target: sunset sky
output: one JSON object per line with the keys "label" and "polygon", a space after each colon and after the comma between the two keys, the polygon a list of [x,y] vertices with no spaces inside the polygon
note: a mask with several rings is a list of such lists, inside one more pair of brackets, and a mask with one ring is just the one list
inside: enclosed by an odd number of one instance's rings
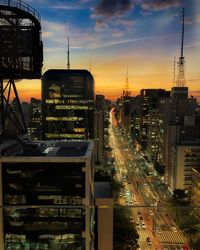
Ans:
{"label": "sunset sky", "polygon": [[[67,37],[70,36],[70,58],[71,68],[88,69],[91,62],[91,70],[95,80],[96,92],[105,94],[111,97],[122,94],[122,90],[125,85],[126,72],[128,66],[130,88],[135,96],[141,88],[164,88],[169,90],[173,85],[173,61],[175,56],[177,60],[180,54],[181,30],[181,22],[182,8],[185,7],[185,33],[184,54],[186,62],[185,67],[185,74],[187,85],[194,96],[200,96],[200,4],[199,0],[83,0],[25,0],[40,13],[42,21],[42,35],[44,47],[44,62],[43,73],[47,70],[53,68],[67,68]],[[29,100],[32,96],[40,98],[41,88],[41,84],[40,80],[23,80],[17,84],[20,97],[23,100]]]}

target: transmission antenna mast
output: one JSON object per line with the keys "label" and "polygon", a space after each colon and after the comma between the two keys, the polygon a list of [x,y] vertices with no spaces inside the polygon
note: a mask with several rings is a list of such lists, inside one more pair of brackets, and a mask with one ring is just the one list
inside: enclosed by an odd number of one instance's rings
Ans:
{"label": "transmission antenna mast", "polygon": [[173,83],[175,87],[176,84],[176,57],[174,57],[174,61],[173,70]]}
{"label": "transmission antenna mast", "polygon": [[129,86],[128,73],[128,67],[127,69],[126,76],[125,89],[123,91],[123,96],[130,96],[131,94],[131,92]]}
{"label": "transmission antenna mast", "polygon": [[185,14],[185,10],[183,7],[182,22],[182,28],[181,45],[181,54],[179,58],[178,64],[179,72],[178,70],[178,75],[176,83],[177,88],[178,87],[185,87],[186,84],[185,79],[184,67],[185,65],[185,59],[183,54],[184,40],[184,22]]}
{"label": "transmission antenna mast", "polygon": [[68,39],[68,44],[67,57],[67,68],[69,71],[70,67],[70,63],[69,52],[69,36]]}

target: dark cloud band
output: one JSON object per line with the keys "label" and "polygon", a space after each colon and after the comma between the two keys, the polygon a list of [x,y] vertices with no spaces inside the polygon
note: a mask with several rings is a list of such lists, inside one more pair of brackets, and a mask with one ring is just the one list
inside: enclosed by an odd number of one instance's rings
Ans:
{"label": "dark cloud band", "polygon": [[132,7],[131,2],[131,0],[101,0],[97,6],[96,6],[95,10],[95,14],[105,16],[110,17],[118,15],[122,15],[129,11]]}
{"label": "dark cloud band", "polygon": [[141,5],[144,10],[161,10],[169,8],[178,6],[181,2],[181,0],[143,0],[142,2],[141,0]]}

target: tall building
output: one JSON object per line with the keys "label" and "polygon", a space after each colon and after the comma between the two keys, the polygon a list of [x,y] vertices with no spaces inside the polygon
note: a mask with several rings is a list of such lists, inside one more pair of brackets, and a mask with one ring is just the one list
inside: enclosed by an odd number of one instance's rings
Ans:
{"label": "tall building", "polygon": [[190,191],[192,182],[192,168],[199,167],[200,165],[199,157],[200,143],[200,127],[199,123],[195,121],[195,116],[186,116],[184,124],[180,125],[173,124],[167,126],[167,130],[165,131],[166,137],[165,136],[166,141],[164,141],[165,145],[165,163],[166,169],[165,178],[171,190],[178,189],[183,189],[186,191]]}
{"label": "tall building", "polygon": [[95,141],[96,163],[98,166],[103,167],[104,165],[104,149],[105,145],[104,141],[105,127],[105,99],[103,95],[96,95],[95,103],[94,116],[94,127]]}
{"label": "tall building", "polygon": [[43,138],[46,139],[55,139],[59,140],[63,139],[68,140],[81,140],[94,138],[94,81],[93,77],[89,71],[85,70],[69,70],[53,69],[48,71],[43,75],[42,82],[42,96]]}
{"label": "tall building", "polygon": [[157,109],[153,109],[149,111],[149,125],[147,133],[147,147],[146,152],[147,150],[147,155],[148,159],[152,162],[157,162],[158,160],[158,155],[160,150],[158,142],[160,133],[161,132],[159,128],[159,116],[158,111]]}
{"label": "tall building", "polygon": [[[200,168],[193,168],[192,171],[192,180],[191,197],[191,201],[192,205],[196,206],[200,206]],[[197,213],[200,214],[200,211]]]}
{"label": "tall building", "polygon": [[193,168],[200,168],[200,141],[196,140],[196,142],[191,140],[190,142],[184,142],[184,141],[178,145],[173,146],[171,152],[172,150],[171,157],[171,168],[172,174],[171,172],[168,180],[169,184],[169,185],[172,190],[179,189],[185,190],[191,194],[192,182]]}
{"label": "tall building", "polygon": [[93,142],[89,141],[75,142],[52,141],[36,143],[22,144],[7,141],[5,145],[1,145],[0,172],[0,207],[4,209],[0,209],[0,249],[24,249],[28,250],[35,249],[46,249],[57,250],[64,249],[89,250],[94,250],[94,189],[93,185],[94,167],[94,161]]}
{"label": "tall building", "polygon": [[142,101],[140,97],[141,96],[137,96],[133,98],[132,97],[130,104],[130,124],[129,129],[132,139],[136,141],[139,141],[141,128],[142,124],[142,118],[141,120],[142,112]]}
{"label": "tall building", "polygon": [[128,96],[127,95],[122,97],[119,103],[119,110],[120,122],[126,134],[130,134],[130,128],[131,112],[131,102],[134,97]]}
{"label": "tall building", "polygon": [[163,89],[143,89],[140,91],[141,105],[142,105],[141,110],[142,114],[141,115],[141,126],[139,134],[139,142],[140,142],[143,149],[144,150],[146,150],[147,149],[148,133],[149,128],[151,125],[149,117],[150,117],[150,111],[154,110],[154,111],[158,109],[159,99],[163,97],[166,97],[170,95],[170,92]]}
{"label": "tall building", "polygon": [[29,107],[30,107],[28,102],[22,102],[21,104],[22,112],[23,112],[26,125],[28,125],[28,124],[30,120],[30,116]]}
{"label": "tall building", "polygon": [[[165,166],[166,171],[165,176],[166,181],[172,190],[178,188],[176,184],[175,177],[176,172],[178,177],[178,163],[173,161],[174,157],[179,157],[173,155],[178,149],[177,147],[182,145],[189,146],[193,144],[197,146],[198,145],[197,138],[199,138],[199,118],[195,115],[196,111],[196,99],[192,98],[187,98],[186,95],[176,95],[176,98],[172,93],[172,97],[168,98],[164,98],[160,99],[159,108],[159,137],[158,144],[160,149],[159,154],[157,158],[160,164]],[[185,183],[182,187],[185,185],[185,190],[187,185]]]}
{"label": "tall building", "polygon": [[29,110],[30,116],[30,120],[28,126],[28,133],[30,136],[32,140],[41,140],[42,138],[42,113],[41,100],[35,98],[31,98],[30,103],[30,112]]}

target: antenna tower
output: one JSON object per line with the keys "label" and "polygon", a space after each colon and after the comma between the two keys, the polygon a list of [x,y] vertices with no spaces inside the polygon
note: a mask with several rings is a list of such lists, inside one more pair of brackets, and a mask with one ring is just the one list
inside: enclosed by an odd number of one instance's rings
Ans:
{"label": "antenna tower", "polygon": [[173,70],[173,83],[175,87],[176,81],[176,57],[174,57],[174,61]]}
{"label": "antenna tower", "polygon": [[68,39],[68,44],[67,57],[67,68],[69,71],[70,67],[70,63],[69,52],[69,36]]}
{"label": "antenna tower", "polygon": [[184,67],[185,63],[185,59],[183,53],[184,37],[184,22],[185,10],[183,7],[182,22],[182,28],[181,45],[181,54],[179,58],[178,64],[178,68],[179,68],[178,74],[176,82],[176,87],[185,87],[186,83],[185,80]]}
{"label": "antenna tower", "polygon": [[129,86],[128,73],[128,69],[127,67],[126,81],[125,85],[125,89],[123,91],[123,96],[130,96],[131,94],[131,90],[130,92]]}

